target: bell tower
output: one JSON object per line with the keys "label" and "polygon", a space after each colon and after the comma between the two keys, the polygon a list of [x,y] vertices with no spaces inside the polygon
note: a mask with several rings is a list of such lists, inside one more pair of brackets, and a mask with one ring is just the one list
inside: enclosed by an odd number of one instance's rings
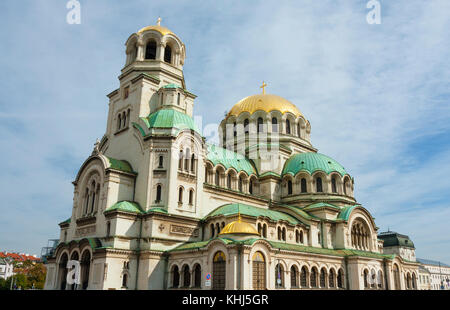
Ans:
{"label": "bell tower", "polygon": [[144,118],[161,109],[172,109],[192,116],[195,95],[187,91],[183,71],[183,67],[185,59],[185,45],[175,33],[161,25],[161,18],[157,19],[156,25],[147,26],[132,34],[125,43],[126,62],[119,77],[120,88],[108,95],[110,102],[110,113],[108,123],[108,133],[115,133],[120,126],[116,126],[120,121],[117,116],[125,111],[127,121],[135,122],[140,118]]}

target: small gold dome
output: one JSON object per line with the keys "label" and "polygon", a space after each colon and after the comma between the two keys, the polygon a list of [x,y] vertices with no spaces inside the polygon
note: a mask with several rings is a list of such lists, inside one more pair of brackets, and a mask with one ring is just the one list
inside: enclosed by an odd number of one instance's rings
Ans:
{"label": "small gold dome", "polygon": [[240,214],[239,213],[238,220],[234,221],[228,224],[223,228],[219,234],[219,235],[230,234],[236,234],[259,235],[258,231],[256,230],[254,226],[248,223],[242,221]]}
{"label": "small gold dome", "polygon": [[148,26],[143,28],[138,31],[138,34],[142,33],[149,30],[153,30],[157,31],[163,35],[163,36],[167,34],[173,34],[173,32],[167,28],[162,26],[156,25],[152,25],[154,26]]}
{"label": "small gold dome", "polygon": [[244,112],[248,112],[251,114],[259,110],[264,111],[268,113],[275,110],[279,111],[283,114],[289,112],[293,114],[297,117],[302,116],[302,113],[298,110],[296,106],[286,99],[276,95],[268,94],[259,94],[251,96],[245,98],[236,103],[227,115],[228,116],[237,116]]}

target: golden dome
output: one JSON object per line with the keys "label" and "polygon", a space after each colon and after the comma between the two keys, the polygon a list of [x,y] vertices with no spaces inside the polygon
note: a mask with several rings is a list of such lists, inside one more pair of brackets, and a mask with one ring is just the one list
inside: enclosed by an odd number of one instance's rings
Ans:
{"label": "golden dome", "polygon": [[230,234],[239,234],[256,235],[260,235],[253,225],[250,224],[242,221],[240,214],[239,213],[238,220],[234,221],[228,224],[223,228],[219,234],[219,235]]}
{"label": "golden dome", "polygon": [[143,28],[138,31],[138,34],[142,33],[149,30],[153,30],[157,31],[163,35],[163,36],[167,34],[173,34],[173,32],[167,28],[162,26],[156,25],[152,25],[154,26],[148,26]]}
{"label": "golden dome", "polygon": [[261,110],[267,112],[267,113],[275,110],[279,111],[283,114],[289,112],[293,114],[297,117],[302,116],[302,113],[298,110],[296,106],[289,101],[279,96],[270,94],[260,94],[251,96],[245,98],[236,103],[227,115],[228,116],[237,116],[244,112],[248,112],[251,114],[256,111]]}

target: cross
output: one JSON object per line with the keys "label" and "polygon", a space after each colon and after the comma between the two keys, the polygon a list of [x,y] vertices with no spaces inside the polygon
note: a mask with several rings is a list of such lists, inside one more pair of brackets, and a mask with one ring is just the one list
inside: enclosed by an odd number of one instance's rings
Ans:
{"label": "cross", "polygon": [[160,26],[161,20],[161,19],[159,16],[157,20],[157,25]]}
{"label": "cross", "polygon": [[261,87],[259,88],[262,88],[263,92],[264,95],[265,93],[265,88],[267,85],[263,80],[263,83]]}

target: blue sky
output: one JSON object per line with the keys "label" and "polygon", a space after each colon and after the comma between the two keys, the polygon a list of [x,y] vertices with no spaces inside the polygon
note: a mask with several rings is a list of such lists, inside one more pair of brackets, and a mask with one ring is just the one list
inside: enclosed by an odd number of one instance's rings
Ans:
{"label": "blue sky", "polygon": [[415,243],[417,256],[450,262],[450,104],[450,35],[449,1],[380,0],[382,17],[380,26],[366,23],[366,1],[317,1],[141,1],[81,0],[81,25],[66,24],[66,0],[16,1],[0,2],[0,60],[2,95],[0,99],[0,158],[2,165],[0,176],[0,250],[17,251],[38,255],[49,238],[58,237],[58,223],[71,216],[74,178],[83,161],[90,155],[95,140],[102,137],[106,128],[107,94],[118,87],[118,76],[125,62],[125,42],[132,33],[162,17],[162,24],[176,33],[186,45],[187,55],[184,70],[188,89],[199,96],[195,102],[195,115],[203,116],[203,124],[219,123],[225,111],[242,98],[259,92],[263,80],[268,83],[267,91],[284,97],[293,102],[312,123],[312,145],[343,164],[355,180],[355,196],[373,215],[382,232],[388,228],[409,235]]}

